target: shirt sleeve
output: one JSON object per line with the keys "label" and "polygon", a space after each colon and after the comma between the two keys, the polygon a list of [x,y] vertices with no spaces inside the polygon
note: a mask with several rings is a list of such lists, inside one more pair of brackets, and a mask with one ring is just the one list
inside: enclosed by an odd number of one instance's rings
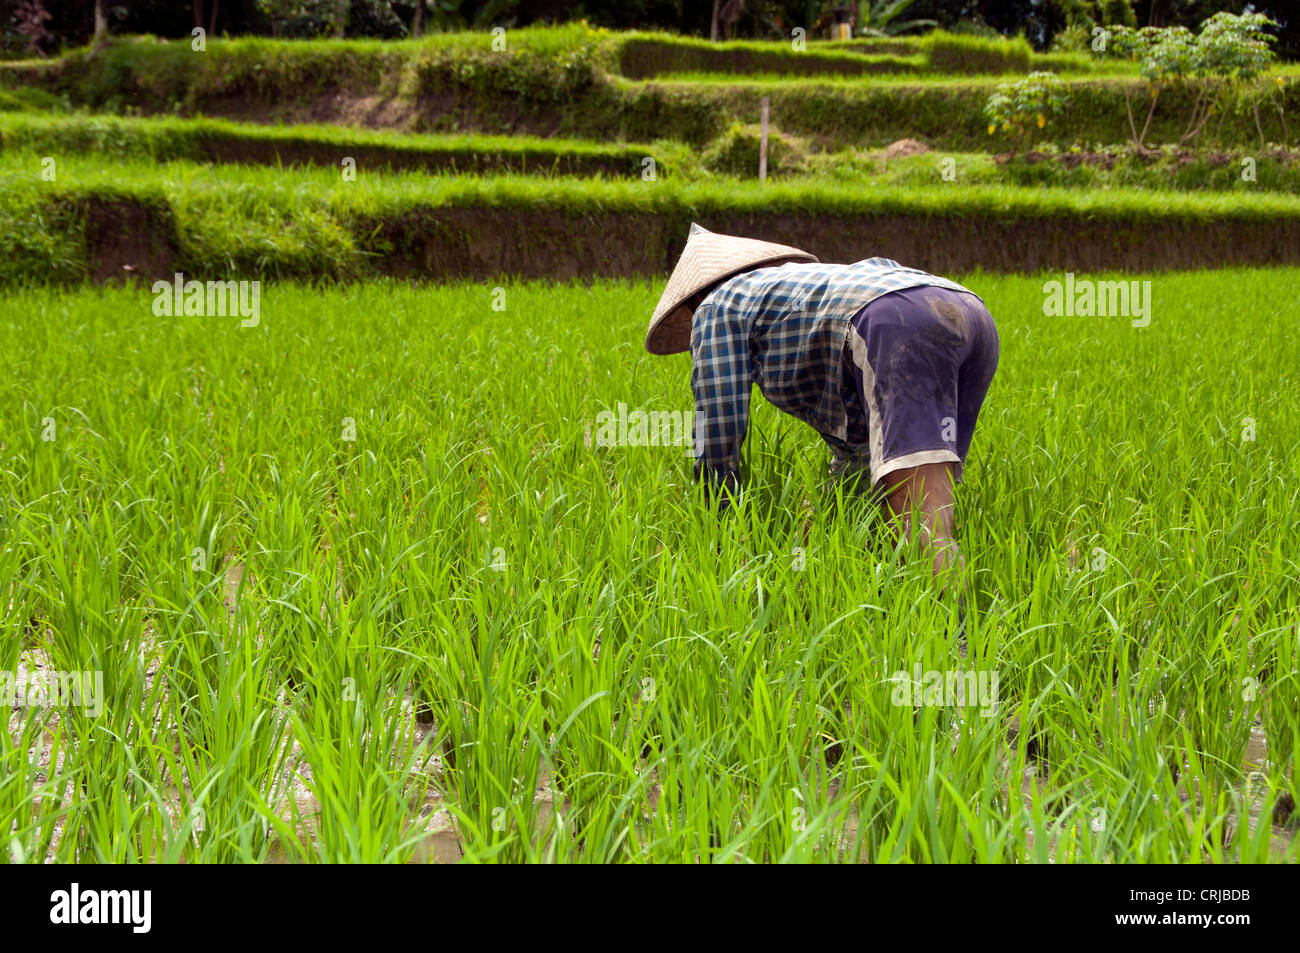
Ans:
{"label": "shirt sleeve", "polygon": [[695,402],[694,423],[695,479],[735,484],[738,479],[740,449],[747,432],[751,392],[753,382],[747,323],[736,309],[721,308],[706,301],[696,310],[691,333],[692,372],[691,384]]}

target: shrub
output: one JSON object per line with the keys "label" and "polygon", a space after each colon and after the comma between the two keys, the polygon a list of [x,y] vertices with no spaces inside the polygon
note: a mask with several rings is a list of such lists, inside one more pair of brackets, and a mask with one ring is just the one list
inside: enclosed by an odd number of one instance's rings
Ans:
{"label": "shrub", "polygon": [[984,112],[989,121],[988,133],[993,136],[1000,129],[1003,133],[1013,136],[1013,143],[1021,143],[1032,130],[1045,128],[1048,122],[1062,111],[1068,102],[1063,81],[1053,73],[1039,71],[1017,81],[1000,85],[997,90],[987,101]]}

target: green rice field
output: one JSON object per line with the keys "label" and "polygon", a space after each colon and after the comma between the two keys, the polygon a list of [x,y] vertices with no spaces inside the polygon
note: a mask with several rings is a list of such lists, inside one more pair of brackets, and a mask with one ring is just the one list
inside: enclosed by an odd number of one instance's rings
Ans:
{"label": "green rice field", "polygon": [[[661,282],[263,285],[257,318],[157,314],[149,287],[10,287],[0,317],[0,672],[102,671],[101,710],[14,704],[0,742],[0,822],[12,861],[359,862],[498,861],[661,862],[1295,862],[1300,634],[1300,369],[1295,362],[1299,269],[1225,270],[1114,276],[1151,282],[1151,320],[1044,315],[1046,275],[954,275],[984,298],[998,323],[1002,353],[957,501],[967,597],[966,623],[855,487],[827,476],[828,451],[814,432],[755,397],[742,497],[723,515],[697,493],[680,435],[639,440],[636,414],[690,415],[689,356],[652,358],[640,343]],[[977,703],[932,698],[933,676],[980,688]]]}

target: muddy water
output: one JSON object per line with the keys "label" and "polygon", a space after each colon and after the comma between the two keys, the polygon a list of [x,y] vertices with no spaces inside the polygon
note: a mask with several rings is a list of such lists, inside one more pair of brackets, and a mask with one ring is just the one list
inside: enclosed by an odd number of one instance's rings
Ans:
{"label": "muddy water", "polygon": [[[455,864],[463,858],[463,851],[450,814],[443,810],[430,810],[421,812],[421,819],[411,826],[419,830],[420,835],[409,863]],[[307,848],[309,856],[316,832],[319,803],[309,794],[295,799],[296,810],[304,820],[297,828],[298,840]],[[280,838],[272,839],[263,864],[288,864],[297,862],[297,853],[286,848]]]}

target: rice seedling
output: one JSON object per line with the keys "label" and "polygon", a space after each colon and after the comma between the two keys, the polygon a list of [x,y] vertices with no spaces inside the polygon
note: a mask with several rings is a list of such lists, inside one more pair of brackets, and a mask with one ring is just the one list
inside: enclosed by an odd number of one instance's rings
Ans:
{"label": "rice seedling", "polygon": [[[328,289],[278,282],[262,289],[261,319],[156,316],[148,288],[13,289],[0,322],[0,350],[21,373],[0,378],[0,670],[103,673],[97,707],[17,704],[0,739],[0,821],[11,859],[30,861],[704,861],[1297,861],[1300,851],[1277,809],[1296,796],[1300,574],[1291,542],[1300,526],[1300,396],[1292,346],[1294,269],[1153,275],[1152,321],[1044,315],[1044,277],[964,276],[998,319],[1003,355],[957,503],[969,594],[964,643],[954,636],[955,613],[866,499],[828,478],[819,437],[755,398],[743,495],[726,515],[697,497],[680,440],[601,439],[610,414],[690,412],[688,357],[651,358],[639,342],[657,288],[646,282],[460,284],[431,288],[375,281]],[[981,688],[961,703],[928,692],[934,675]]]}

